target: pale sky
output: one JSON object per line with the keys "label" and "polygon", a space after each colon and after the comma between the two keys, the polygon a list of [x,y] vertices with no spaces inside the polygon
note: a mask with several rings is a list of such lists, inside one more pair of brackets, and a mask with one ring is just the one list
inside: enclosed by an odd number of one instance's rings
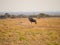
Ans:
{"label": "pale sky", "polygon": [[60,0],[0,0],[0,12],[6,11],[11,12],[18,12],[22,11],[27,12],[34,12],[39,11],[37,12],[42,11],[52,11],[57,12],[55,11],[60,11]]}

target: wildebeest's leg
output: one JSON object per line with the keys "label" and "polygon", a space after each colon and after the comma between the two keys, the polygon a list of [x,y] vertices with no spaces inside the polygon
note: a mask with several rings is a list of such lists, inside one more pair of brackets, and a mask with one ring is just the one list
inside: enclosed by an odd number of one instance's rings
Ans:
{"label": "wildebeest's leg", "polygon": [[36,20],[35,23],[36,24],[37,24]]}
{"label": "wildebeest's leg", "polygon": [[32,22],[31,23],[32,25]]}

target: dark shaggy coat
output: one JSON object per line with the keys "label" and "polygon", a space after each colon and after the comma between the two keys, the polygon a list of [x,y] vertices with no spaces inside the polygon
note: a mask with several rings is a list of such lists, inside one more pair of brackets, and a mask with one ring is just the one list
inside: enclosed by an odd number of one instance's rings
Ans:
{"label": "dark shaggy coat", "polygon": [[32,24],[32,22],[36,22],[34,23],[37,24],[36,20],[31,17],[29,17],[29,20]]}

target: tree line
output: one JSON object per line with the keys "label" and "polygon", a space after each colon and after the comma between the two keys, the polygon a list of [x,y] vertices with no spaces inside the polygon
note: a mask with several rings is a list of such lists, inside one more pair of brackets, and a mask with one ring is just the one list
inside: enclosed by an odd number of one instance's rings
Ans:
{"label": "tree line", "polygon": [[30,17],[39,18],[50,17],[60,17],[60,16],[53,16],[43,13],[42,13],[35,15],[26,15],[22,14],[18,15],[12,15],[8,13],[3,14],[5,15],[0,15],[0,19],[11,18],[26,18],[30,16]]}

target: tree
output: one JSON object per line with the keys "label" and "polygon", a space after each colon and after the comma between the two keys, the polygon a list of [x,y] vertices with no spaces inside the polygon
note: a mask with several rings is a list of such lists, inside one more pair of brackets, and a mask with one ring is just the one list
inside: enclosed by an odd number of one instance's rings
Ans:
{"label": "tree", "polygon": [[47,14],[41,13],[40,14],[39,13],[37,17],[39,18],[42,17],[49,17],[49,15]]}
{"label": "tree", "polygon": [[10,15],[9,13],[5,13],[4,15],[7,19],[8,17],[9,19]]}

